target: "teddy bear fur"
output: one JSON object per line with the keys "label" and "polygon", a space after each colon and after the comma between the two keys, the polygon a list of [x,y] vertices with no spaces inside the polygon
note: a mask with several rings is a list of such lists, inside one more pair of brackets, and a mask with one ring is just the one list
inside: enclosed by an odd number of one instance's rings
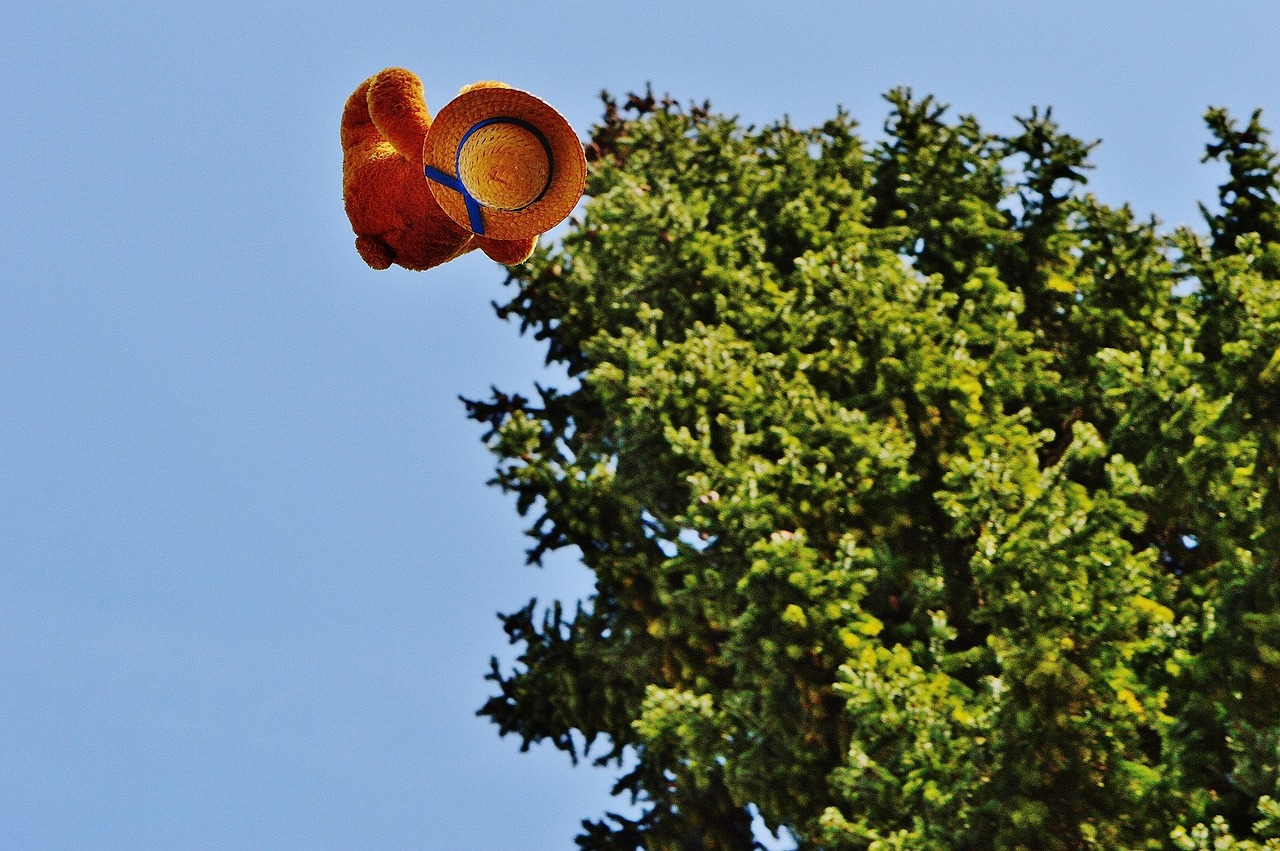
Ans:
{"label": "teddy bear fur", "polygon": [[[530,257],[538,236],[515,240],[498,240],[474,234],[448,217],[435,200],[424,174],[423,147],[431,122],[420,78],[408,70],[390,67],[363,82],[346,101],[341,123],[344,205],[356,237],[355,245],[360,255],[372,269],[386,269],[393,263],[411,270],[426,270],[478,248],[497,262],[510,265]],[[488,81],[465,86],[462,91],[487,87],[507,87],[502,82]]]}

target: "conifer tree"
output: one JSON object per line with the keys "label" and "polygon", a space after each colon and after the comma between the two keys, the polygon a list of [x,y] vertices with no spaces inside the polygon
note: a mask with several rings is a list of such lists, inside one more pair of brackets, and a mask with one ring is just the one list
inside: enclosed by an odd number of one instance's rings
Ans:
{"label": "conifer tree", "polygon": [[753,813],[807,849],[1280,849],[1280,188],[1276,157],[1257,113],[1242,131],[1222,109],[1209,110],[1207,157],[1224,159],[1230,174],[1204,232],[1162,230],[1084,192],[1092,145],[1064,133],[1048,111],[1033,110],[1010,136],[994,135],[929,98],[894,90],[881,142],[866,142],[843,111],[813,130],[783,122],[762,128],[646,93],[620,106],[608,97],[590,148],[589,204],[561,241],[512,272],[513,298],[497,309],[547,345],[547,359],[567,371],[567,386],[467,403],[498,460],[496,481],[532,519],[530,561],[568,546],[597,577],[593,595],[573,611],[531,603],[502,620],[520,655],[514,670],[491,669],[497,692],[482,710],[502,731],[619,767],[616,791],[641,803],[643,815],[584,821],[582,849],[751,849]]}

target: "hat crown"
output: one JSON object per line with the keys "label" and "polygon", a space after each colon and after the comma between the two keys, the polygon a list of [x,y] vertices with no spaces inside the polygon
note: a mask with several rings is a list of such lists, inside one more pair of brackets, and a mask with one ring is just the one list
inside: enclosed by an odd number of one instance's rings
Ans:
{"label": "hat crown", "polygon": [[445,105],[435,117],[424,141],[424,172],[435,200],[449,218],[478,235],[498,240],[520,240],[543,233],[565,219],[582,196],[585,188],[586,162],[582,145],[568,122],[548,104],[525,91],[495,86],[469,89]]}
{"label": "hat crown", "polygon": [[459,148],[457,158],[457,175],[469,194],[483,206],[498,210],[513,211],[521,210],[538,200],[546,190],[550,182],[552,167],[546,144],[532,129],[520,123],[498,119],[489,122],[469,133]]}

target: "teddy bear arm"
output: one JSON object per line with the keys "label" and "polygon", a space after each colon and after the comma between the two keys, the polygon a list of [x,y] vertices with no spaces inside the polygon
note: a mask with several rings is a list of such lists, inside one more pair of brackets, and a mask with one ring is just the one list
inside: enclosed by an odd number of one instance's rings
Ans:
{"label": "teddy bear arm", "polygon": [[382,135],[374,125],[369,113],[367,98],[370,80],[365,80],[348,99],[344,107],[340,130],[342,151],[346,152],[368,141],[381,141]]}
{"label": "teddy bear arm", "polygon": [[423,143],[431,120],[425,101],[423,88],[420,78],[412,72],[401,68],[389,68],[378,73],[370,80],[367,95],[368,112],[373,123],[381,134],[401,155],[414,162],[421,160]]}
{"label": "teddy bear arm", "polygon": [[537,235],[515,240],[499,240],[477,235],[472,238],[485,254],[495,261],[505,265],[515,265],[528,259],[531,255],[537,242]]}

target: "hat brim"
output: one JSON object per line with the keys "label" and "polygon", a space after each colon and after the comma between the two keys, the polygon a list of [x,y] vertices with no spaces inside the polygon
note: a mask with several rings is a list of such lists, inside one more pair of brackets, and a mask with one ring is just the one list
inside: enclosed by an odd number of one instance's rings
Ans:
{"label": "hat brim", "polygon": [[[481,88],[467,91],[445,105],[434,118],[424,143],[424,164],[456,179],[458,148],[467,132],[478,123],[495,118],[515,119],[537,129],[545,140],[551,156],[551,176],[547,188],[537,200],[520,210],[504,210],[480,206],[484,236],[501,240],[522,239],[548,231],[566,218],[581,198],[585,188],[586,163],[583,146],[566,119],[547,103],[527,92],[510,88]],[[455,222],[474,233],[464,196],[458,190],[436,180],[428,180],[431,192],[443,210]]]}

